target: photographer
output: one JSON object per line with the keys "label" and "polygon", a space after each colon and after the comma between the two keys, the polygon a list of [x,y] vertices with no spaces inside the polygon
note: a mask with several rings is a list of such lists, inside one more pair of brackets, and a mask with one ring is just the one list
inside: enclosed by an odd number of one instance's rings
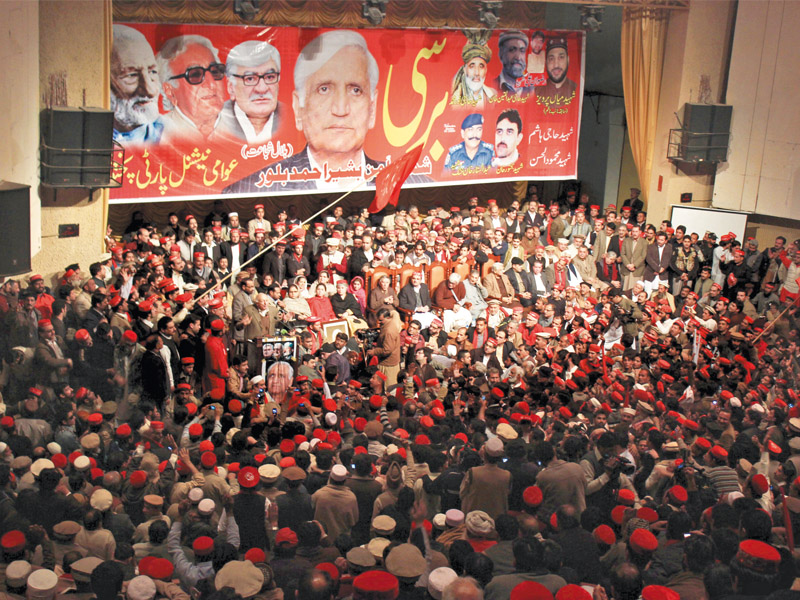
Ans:
{"label": "photographer", "polygon": [[622,450],[617,434],[606,432],[600,435],[592,449],[584,456],[580,463],[583,469],[586,483],[586,497],[587,505],[595,506],[605,513],[609,513],[617,504],[616,493],[619,489],[625,488],[635,492],[634,488],[624,471],[628,461],[619,455]]}
{"label": "photographer", "polygon": [[387,378],[387,385],[394,385],[397,381],[397,375],[400,369],[401,344],[400,339],[400,328],[391,310],[387,308],[380,308],[376,315],[380,330],[380,334],[375,347],[367,351],[367,356],[378,358],[378,370],[385,374]]}
{"label": "photographer", "polygon": [[621,290],[615,287],[609,291],[609,298],[613,305],[612,310],[614,318],[617,319],[622,327],[624,333],[628,333],[636,338],[638,334],[638,322],[642,319],[643,313],[637,304],[623,295]]}

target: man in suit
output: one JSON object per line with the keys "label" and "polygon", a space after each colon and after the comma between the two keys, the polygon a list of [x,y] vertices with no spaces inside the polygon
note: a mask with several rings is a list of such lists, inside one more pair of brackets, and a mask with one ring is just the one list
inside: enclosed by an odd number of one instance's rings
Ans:
{"label": "man in suit", "polygon": [[492,272],[485,277],[483,283],[488,291],[488,298],[500,300],[506,306],[517,304],[515,297],[515,291],[508,277],[503,271],[503,267],[502,263],[496,263],[492,265]]}
{"label": "man in suit", "polygon": [[511,267],[505,271],[505,275],[513,288],[515,293],[523,307],[528,307],[533,305],[536,296],[534,287],[529,273],[525,272],[523,268],[524,262],[520,257],[515,257],[511,259]]}
{"label": "man in suit", "polygon": [[419,272],[414,272],[409,281],[400,291],[398,297],[400,308],[409,311],[413,314],[412,318],[420,322],[422,329],[427,329],[435,316],[430,310],[431,304],[431,299],[428,286],[422,282],[422,274]]}
{"label": "man in suit", "polygon": [[255,372],[257,367],[261,364],[262,338],[274,335],[275,325],[279,318],[279,308],[274,304],[269,302],[267,294],[260,293],[256,295],[255,302],[245,307],[241,318],[235,325],[236,332],[240,335],[246,348],[248,366],[251,372]]}
{"label": "man in suit", "polygon": [[645,261],[644,282],[645,290],[649,296],[652,291],[658,288],[658,281],[668,282],[670,265],[673,254],[673,245],[667,242],[667,234],[663,231],[659,231],[656,235],[656,243],[648,246]]}
{"label": "man in suit", "polygon": [[552,290],[552,281],[547,275],[544,269],[544,263],[540,260],[534,260],[531,264],[531,269],[530,278],[533,295],[532,301],[535,303],[536,298],[548,296]]}
{"label": "man in suit", "polygon": [[264,254],[262,264],[262,273],[268,273],[272,275],[274,283],[283,288],[286,284],[287,276],[285,257],[286,244],[285,240],[281,240],[275,246],[273,250]]}
{"label": "man in suit", "polygon": [[255,290],[255,282],[245,272],[236,278],[240,291],[234,295],[232,305],[233,339],[237,341],[237,347],[244,339],[243,330],[236,326],[240,323],[245,313],[245,309],[253,304],[252,296]]}
{"label": "man in suit", "polygon": [[246,261],[247,249],[246,245],[240,241],[240,230],[238,229],[231,229],[229,233],[230,237],[230,241],[223,242],[220,246],[220,255],[228,259],[228,264],[231,271],[235,272],[240,269],[240,265]]}
{"label": "man in suit", "polygon": [[635,282],[641,280],[644,274],[645,265],[645,261],[647,254],[647,242],[641,238],[641,230],[638,225],[634,225],[630,232],[630,237],[623,242],[622,249],[622,272],[624,275],[623,289],[627,290],[632,288]]}
{"label": "man in suit", "polygon": [[275,135],[279,128],[283,107],[278,102],[278,95],[281,65],[279,52],[274,46],[262,40],[244,41],[232,49],[226,58],[227,90],[231,99],[225,102],[219,116],[219,120],[213,137],[232,140],[240,143],[244,141],[252,145],[265,143]]}
{"label": "man in suit", "polygon": [[38,332],[39,340],[34,355],[34,364],[36,375],[36,383],[41,384],[69,381],[69,370],[72,366],[72,360],[66,357],[66,348],[63,339],[57,337],[51,321],[46,319],[41,319],[38,323]]}
{"label": "man in suit", "polygon": [[[381,164],[367,157],[363,150],[366,134],[375,124],[377,93],[376,89],[379,73],[376,61],[371,54],[363,37],[355,31],[336,30],[324,33],[307,44],[300,53],[295,64],[294,73],[295,88],[292,103],[296,126],[305,136],[307,144],[300,152],[255,173],[225,188],[224,193],[249,193],[268,188],[280,190],[308,190],[321,189],[332,186],[320,179],[275,182],[271,179],[295,170],[320,171],[326,162],[329,170],[364,169],[368,171],[377,167]],[[336,189],[350,179],[331,182]],[[327,94],[318,93],[324,82]],[[355,94],[350,92],[357,88],[363,93]]]}
{"label": "man in suit", "polygon": [[208,228],[203,231],[203,241],[200,245],[199,250],[212,259],[215,265],[217,264],[221,255],[220,247],[214,240],[214,234],[212,229]]}

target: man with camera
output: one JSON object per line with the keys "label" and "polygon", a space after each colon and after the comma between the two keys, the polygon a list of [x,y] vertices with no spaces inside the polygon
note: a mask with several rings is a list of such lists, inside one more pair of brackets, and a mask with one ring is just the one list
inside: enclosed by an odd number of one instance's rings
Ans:
{"label": "man with camera", "polygon": [[595,506],[608,514],[617,504],[616,494],[618,490],[624,488],[635,492],[632,484],[625,472],[629,470],[630,464],[626,458],[620,455],[622,450],[617,433],[605,432],[598,437],[593,448],[583,457],[580,464],[583,469],[586,483],[586,497],[587,505]]}
{"label": "man with camera", "polygon": [[387,378],[386,385],[395,385],[400,367],[401,346],[400,341],[400,329],[390,309],[382,308],[377,311],[376,317],[380,328],[380,334],[377,340],[375,347],[367,351],[367,356],[378,358],[378,368]]}

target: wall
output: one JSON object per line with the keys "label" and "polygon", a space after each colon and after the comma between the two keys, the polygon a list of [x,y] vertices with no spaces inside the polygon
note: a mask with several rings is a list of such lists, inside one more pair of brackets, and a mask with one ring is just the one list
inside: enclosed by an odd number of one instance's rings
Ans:
{"label": "wall", "polygon": [[725,80],[731,23],[736,3],[728,0],[691,2],[689,11],[671,11],[666,44],[655,144],[655,151],[650,188],[646,193],[649,222],[659,222],[669,215],[669,205],[679,203],[681,193],[690,192],[696,205],[707,205],[711,199],[714,187],[714,173],[685,169],[678,169],[666,158],[670,128],[680,127],[675,112],[681,117],[684,103],[698,101],[701,75],[709,76],[711,103],[721,101]]}
{"label": "wall", "polygon": [[771,0],[757,3],[740,3],[738,10],[727,101],[734,106],[729,161],[719,172],[714,192],[714,206],[792,219],[793,235],[787,236],[791,239],[800,236],[800,156],[800,116],[796,107],[796,97],[800,82],[800,72],[797,67],[797,32],[800,27],[800,3]]}
{"label": "wall", "polygon": [[[37,195],[38,175],[38,152],[39,58],[38,3],[25,0],[9,0],[2,3],[0,14],[0,61],[4,66],[4,80],[14,85],[0,85],[0,131],[4,131],[4,143],[0,145],[0,179],[31,186],[31,208],[30,212],[31,234],[31,255],[40,250],[40,220],[41,213]],[[13,243],[13,232],[9,232]]]}
{"label": "wall", "polygon": [[[42,0],[39,4],[39,84],[43,92],[48,89],[50,76],[65,71],[69,106],[107,106],[108,83],[107,59],[104,55],[104,27],[105,11],[110,9],[106,2],[95,0],[74,0],[69,2]],[[42,247],[32,260],[33,271],[42,273],[53,282],[56,275],[69,263],[78,262],[86,273],[91,263],[96,261],[102,250],[104,222],[103,192],[96,191],[92,200],[86,190],[63,189],[54,194],[53,189],[41,188],[42,215],[41,226]],[[80,227],[80,236],[73,238],[57,239],[58,224],[77,223]]]}

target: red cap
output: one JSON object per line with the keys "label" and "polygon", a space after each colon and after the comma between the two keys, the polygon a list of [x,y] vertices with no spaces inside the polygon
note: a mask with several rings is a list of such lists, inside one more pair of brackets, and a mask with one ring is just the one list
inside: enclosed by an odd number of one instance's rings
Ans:
{"label": "red cap", "polygon": [[288,439],[283,439],[280,443],[279,449],[281,454],[286,455],[292,454],[295,449],[295,445],[293,441]]}
{"label": "red cap", "polygon": [[680,600],[680,594],[676,591],[667,587],[659,585],[649,585],[644,587],[641,593],[642,600]]}
{"label": "red cap", "polygon": [[592,600],[592,595],[579,585],[573,584],[569,584],[559,589],[555,596],[556,600]]}
{"label": "red cap", "polygon": [[253,488],[258,484],[260,479],[256,467],[248,466],[239,470],[237,477],[240,487],[245,488]]}
{"label": "red cap", "polygon": [[164,423],[161,421],[151,421],[151,430],[156,431],[163,431],[164,429]]}
{"label": "red cap", "polygon": [[192,545],[192,548],[196,556],[208,556],[213,551],[214,545],[214,541],[211,537],[207,536],[201,536],[196,538]]}
{"label": "red cap", "polygon": [[618,505],[612,510],[611,515],[612,520],[616,525],[621,525],[624,519],[625,515],[625,511],[627,507],[623,505]]}
{"label": "red cap", "polygon": [[282,546],[293,547],[298,545],[298,539],[296,533],[290,528],[286,527],[280,529],[277,533],[275,538],[277,546]]}
{"label": "red cap", "polygon": [[233,414],[237,414],[241,412],[243,408],[241,401],[237,399],[232,399],[228,404],[228,410]]}
{"label": "red cap", "polygon": [[138,341],[138,336],[135,332],[131,330],[128,330],[123,333],[122,337],[126,342],[133,343],[137,343]]}
{"label": "red cap", "polygon": [[244,558],[255,564],[260,563],[264,563],[266,560],[266,555],[264,551],[260,548],[252,548],[246,552]]}
{"label": "red cap", "polygon": [[628,506],[633,506],[636,499],[636,495],[633,491],[626,488],[618,489],[617,496],[617,501],[621,504]]}
{"label": "red cap", "polygon": [[12,530],[3,535],[0,539],[0,546],[6,554],[15,554],[22,551],[26,545],[26,538],[23,532],[18,530]]}
{"label": "red cap", "polygon": [[688,495],[687,491],[684,487],[679,485],[676,485],[671,487],[668,491],[668,495],[671,501],[677,504],[683,504],[688,501]]}
{"label": "red cap", "polygon": [[201,465],[205,468],[210,469],[217,465],[217,460],[216,456],[213,452],[207,451],[202,454],[200,459]]}
{"label": "red cap", "polygon": [[772,546],[764,542],[751,539],[740,542],[737,554],[736,559],[741,565],[761,573],[772,573],[776,572],[781,559],[780,553]]}
{"label": "red cap", "polygon": [[542,503],[543,499],[543,492],[539,487],[534,485],[526,488],[523,493],[523,502],[528,506],[534,508],[538,507]]}
{"label": "red cap", "polygon": [[379,395],[372,395],[369,400],[369,403],[370,407],[376,410],[381,408],[383,400],[381,396]]}
{"label": "red cap", "polygon": [[129,478],[129,481],[132,487],[136,489],[139,489],[143,487],[147,481],[147,475],[145,471],[141,470],[137,470],[132,473]]}
{"label": "red cap", "polygon": [[612,528],[606,524],[602,524],[593,530],[593,536],[596,542],[610,546],[616,543],[616,536]]}
{"label": "red cap", "polygon": [[728,458],[728,454],[727,450],[723,447],[718,445],[714,445],[711,449],[711,455],[720,460],[725,460]]}
{"label": "red cap", "polygon": [[694,444],[702,450],[707,451],[712,447],[711,443],[707,438],[700,437],[695,440]]}
{"label": "red cap", "polygon": [[13,429],[15,422],[13,417],[7,415],[0,418],[0,427],[7,429]]}
{"label": "red cap", "polygon": [[56,468],[63,469],[68,465],[67,457],[62,453],[58,453],[51,456],[51,460]]}
{"label": "red cap", "polygon": [[769,452],[774,454],[778,454],[778,455],[782,453],[782,450],[780,446],[770,439],[767,444],[767,447]]}
{"label": "red cap", "polygon": [[639,529],[634,530],[629,539],[630,549],[639,554],[650,553],[655,551],[658,547],[658,542],[655,536],[649,531],[640,527]]}
{"label": "red cap", "polygon": [[659,520],[658,513],[654,509],[647,507],[642,507],[637,511],[636,516],[637,518],[644,519],[650,523],[654,523]]}
{"label": "red cap", "polygon": [[393,600],[398,597],[399,591],[399,581],[395,576],[386,571],[371,570],[358,575],[353,581],[354,598],[359,598],[364,597],[373,600]]}
{"label": "red cap", "polygon": [[523,581],[515,586],[512,590],[510,596],[510,600],[553,600],[553,595],[545,586],[540,583],[533,581]]}
{"label": "red cap", "polygon": [[762,495],[766,493],[769,489],[769,482],[764,474],[758,473],[751,478],[750,484],[752,488],[757,494]]}

